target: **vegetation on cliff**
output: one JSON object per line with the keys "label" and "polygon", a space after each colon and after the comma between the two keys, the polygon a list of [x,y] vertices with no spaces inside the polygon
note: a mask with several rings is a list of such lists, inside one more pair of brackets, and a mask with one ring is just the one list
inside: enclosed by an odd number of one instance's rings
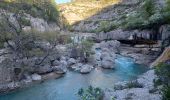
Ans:
{"label": "vegetation on cliff", "polygon": [[0,8],[6,10],[10,12],[14,12],[14,13],[18,10],[22,10],[27,14],[29,14],[34,17],[37,17],[45,19],[47,21],[57,22],[58,20],[58,18],[59,14],[56,6],[54,1],[52,0],[26,0],[27,1],[21,0],[15,0],[9,1],[3,0],[5,1],[0,1]]}

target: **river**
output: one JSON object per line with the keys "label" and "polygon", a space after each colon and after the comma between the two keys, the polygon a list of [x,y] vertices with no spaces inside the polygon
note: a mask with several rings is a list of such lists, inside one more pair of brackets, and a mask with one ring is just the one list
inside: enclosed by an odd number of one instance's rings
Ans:
{"label": "river", "polygon": [[91,85],[95,87],[99,87],[103,89],[108,88],[112,88],[114,87],[114,83],[122,81],[127,81],[132,80],[138,78],[136,77],[147,71],[147,67],[142,65],[135,64],[133,60],[133,59],[125,57],[119,56],[118,56],[115,62],[116,62],[116,67],[117,68],[108,70],[99,68],[94,69],[90,74],[85,74],[85,75],[70,71],[67,72],[65,76],[59,79],[55,79],[46,81],[43,83],[35,85],[31,87],[19,90],[8,94],[2,95],[0,95],[0,100],[76,100],[78,99],[76,94],[80,88],[89,87],[87,86]]}

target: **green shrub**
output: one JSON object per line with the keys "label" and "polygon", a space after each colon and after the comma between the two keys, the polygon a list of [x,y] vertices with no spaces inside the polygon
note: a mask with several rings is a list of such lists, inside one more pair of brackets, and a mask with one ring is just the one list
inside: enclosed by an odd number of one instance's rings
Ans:
{"label": "green shrub", "polygon": [[31,30],[33,31],[29,33],[33,33],[35,36],[35,38],[36,36],[38,40],[42,40],[50,42],[58,41],[56,40],[59,34],[58,32],[39,32],[35,30]]}
{"label": "green shrub", "polygon": [[90,86],[86,89],[81,89],[83,88],[79,89],[78,94],[78,95],[81,99],[82,100],[102,100],[103,96],[103,91],[99,88],[95,88],[91,86]]}
{"label": "green shrub", "polygon": [[25,18],[26,17],[21,17],[21,21],[20,21],[22,25],[27,26],[31,26],[31,24],[30,20]]}
{"label": "green shrub", "polygon": [[144,16],[142,17],[148,18],[154,14],[155,13],[155,9],[156,9],[154,5],[154,2],[156,1],[152,0],[146,0],[143,5],[142,4],[141,11],[143,13],[140,13]]}
{"label": "green shrub", "polygon": [[159,80],[159,84],[161,82],[162,85],[164,86],[162,92],[163,96],[163,100],[169,100],[170,98],[170,72],[169,74],[170,70],[170,65],[163,62],[163,63],[158,64],[158,66],[156,66],[155,71],[155,72],[158,76]]}
{"label": "green shrub", "polygon": [[114,22],[102,21],[100,23],[100,27],[95,31],[98,32],[103,32],[101,31],[105,32],[108,32],[117,28],[117,26]]}
{"label": "green shrub", "polygon": [[82,40],[82,44],[81,42],[83,52],[87,53],[87,54],[89,57],[92,53],[91,49],[94,43],[93,41],[89,40],[84,40],[83,42]]}
{"label": "green shrub", "polygon": [[126,29],[131,29],[144,28],[146,26],[150,25],[151,23],[155,23],[155,21],[157,21],[163,18],[162,17],[160,14],[154,14],[156,13],[156,9],[154,3],[154,1],[152,0],[146,0],[140,8],[135,11],[137,12],[133,12],[126,17],[125,21],[120,25],[124,26],[122,27]]}
{"label": "green shrub", "polygon": [[163,93],[163,100],[170,100],[170,86],[164,86],[163,91],[162,89]]}
{"label": "green shrub", "polygon": [[144,86],[137,81],[132,81],[126,84],[127,86],[127,88],[144,88],[142,87]]}
{"label": "green shrub", "polygon": [[159,65],[158,63],[158,67],[157,65],[155,71],[157,75],[158,75],[162,82],[166,83],[164,84],[169,84],[170,78],[170,72],[169,74],[170,70],[170,65],[165,63],[160,63]]}
{"label": "green shrub", "polygon": [[23,10],[25,13],[29,14],[34,17],[37,17],[42,18],[48,21],[49,22],[54,21],[52,22],[57,22],[58,20],[59,15],[58,11],[54,2],[50,1],[46,1],[42,2],[44,1],[35,2],[35,4],[32,0],[30,1],[22,1],[24,0],[20,1],[19,0],[17,1],[9,2],[1,1],[0,6],[0,8],[7,10],[11,12],[15,12],[19,10]]}

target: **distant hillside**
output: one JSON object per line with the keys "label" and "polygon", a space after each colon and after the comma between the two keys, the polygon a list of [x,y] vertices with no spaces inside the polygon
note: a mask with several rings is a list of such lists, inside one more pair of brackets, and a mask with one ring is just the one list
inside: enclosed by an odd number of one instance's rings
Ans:
{"label": "distant hillside", "polygon": [[75,0],[75,2],[59,5],[59,10],[61,13],[69,23],[72,25],[68,27],[70,31],[90,32],[94,33],[104,32],[108,32],[113,30],[117,28],[126,29],[147,29],[147,28],[151,29],[153,25],[157,27],[158,27],[162,24],[168,24],[170,21],[169,22],[170,16],[170,12],[169,7],[170,5],[169,0],[91,0],[93,1],[85,0],[86,1],[79,0]]}

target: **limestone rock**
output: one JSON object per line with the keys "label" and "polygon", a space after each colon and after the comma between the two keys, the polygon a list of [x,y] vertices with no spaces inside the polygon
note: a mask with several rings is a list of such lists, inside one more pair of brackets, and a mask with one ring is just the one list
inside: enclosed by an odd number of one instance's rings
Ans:
{"label": "limestone rock", "polygon": [[42,79],[40,75],[36,74],[32,74],[31,77],[33,81],[40,81]]}
{"label": "limestone rock", "polygon": [[86,64],[87,65],[83,65],[80,71],[80,73],[85,74],[91,72],[91,71],[93,67],[93,66]]}

